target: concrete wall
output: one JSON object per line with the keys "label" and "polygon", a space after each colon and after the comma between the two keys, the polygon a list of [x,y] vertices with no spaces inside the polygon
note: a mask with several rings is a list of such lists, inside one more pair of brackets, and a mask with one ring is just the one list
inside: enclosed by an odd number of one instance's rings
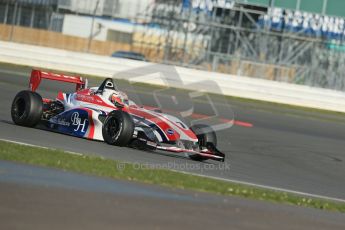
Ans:
{"label": "concrete wall", "polygon": [[[87,52],[88,43],[88,39],[79,37],[72,36],[50,31],[35,29],[25,27],[13,26],[12,41],[15,42],[43,46],[51,47],[73,51],[83,52]],[[104,41],[97,41],[93,40],[91,44],[89,52],[92,53],[109,56],[116,50],[130,50],[130,45],[128,44],[112,42]],[[4,24],[0,24],[0,40],[7,41],[11,41],[11,33],[12,27]]]}

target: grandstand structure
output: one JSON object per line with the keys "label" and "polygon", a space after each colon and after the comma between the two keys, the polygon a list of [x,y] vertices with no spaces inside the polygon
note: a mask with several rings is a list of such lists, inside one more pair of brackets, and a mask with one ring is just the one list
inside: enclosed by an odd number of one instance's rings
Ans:
{"label": "grandstand structure", "polygon": [[62,19],[56,12],[58,0],[0,0],[0,23],[41,29],[58,30],[60,29],[62,23]]}
{"label": "grandstand structure", "polygon": [[155,61],[232,74],[287,82],[340,90],[345,90],[345,75],[344,70],[345,56],[344,47],[345,31],[344,23],[345,9],[345,1],[339,0],[240,0],[236,1],[222,0],[184,0],[180,1],[156,0],[137,16],[137,20],[133,46],[138,52],[147,53],[156,57]]}

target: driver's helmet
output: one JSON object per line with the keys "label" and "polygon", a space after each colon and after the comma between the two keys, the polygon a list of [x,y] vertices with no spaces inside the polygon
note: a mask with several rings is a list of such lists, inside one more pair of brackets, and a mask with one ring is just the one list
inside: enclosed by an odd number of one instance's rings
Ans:
{"label": "driver's helmet", "polygon": [[119,91],[115,91],[111,94],[110,99],[110,100],[114,105],[118,104],[119,106],[119,104],[123,106],[128,106],[128,96],[123,92]]}

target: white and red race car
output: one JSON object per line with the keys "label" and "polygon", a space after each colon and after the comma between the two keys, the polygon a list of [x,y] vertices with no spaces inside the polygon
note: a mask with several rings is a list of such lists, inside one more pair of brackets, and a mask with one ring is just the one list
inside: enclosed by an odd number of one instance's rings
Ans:
{"label": "white and red race car", "polygon": [[[107,77],[99,87],[87,88],[87,81],[78,76],[71,76],[46,72],[38,70],[32,70],[29,85],[29,90],[20,91],[14,98],[11,109],[12,120],[15,124],[23,126],[34,127],[39,124],[50,130],[74,136],[95,140],[103,141],[111,145],[132,147],[140,149],[159,150],[188,155],[193,160],[204,160],[211,159],[224,162],[225,155],[216,148],[217,142],[216,134],[209,126],[200,124],[189,127],[176,117],[151,109],[136,105],[133,101],[129,100],[123,92],[118,91],[112,79]],[[46,79],[76,84],[76,91],[72,93],[58,92],[56,99],[42,98],[36,91],[42,79]]]}

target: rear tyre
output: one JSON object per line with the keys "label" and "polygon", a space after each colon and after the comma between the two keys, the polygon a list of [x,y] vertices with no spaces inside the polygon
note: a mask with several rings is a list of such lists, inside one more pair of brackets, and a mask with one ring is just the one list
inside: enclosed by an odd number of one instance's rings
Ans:
{"label": "rear tyre", "polygon": [[12,104],[11,109],[11,116],[14,123],[18,125],[30,127],[33,127],[38,124],[41,119],[43,110],[43,103],[42,98],[38,93],[26,90],[24,91],[20,91],[15,97]]}
{"label": "rear tyre", "polygon": [[[217,139],[216,134],[212,128],[210,126],[202,124],[197,124],[190,127],[190,128],[196,135],[198,139],[199,149],[208,148],[209,144],[212,144],[215,148],[217,145]],[[196,155],[191,155],[190,158],[197,161],[202,161],[207,159],[199,155],[195,154]]]}
{"label": "rear tyre", "polygon": [[115,110],[108,114],[103,124],[102,131],[103,138],[105,142],[111,145],[121,146],[125,146],[128,145],[132,138],[134,130],[134,123],[131,116],[127,113],[120,110]]}

